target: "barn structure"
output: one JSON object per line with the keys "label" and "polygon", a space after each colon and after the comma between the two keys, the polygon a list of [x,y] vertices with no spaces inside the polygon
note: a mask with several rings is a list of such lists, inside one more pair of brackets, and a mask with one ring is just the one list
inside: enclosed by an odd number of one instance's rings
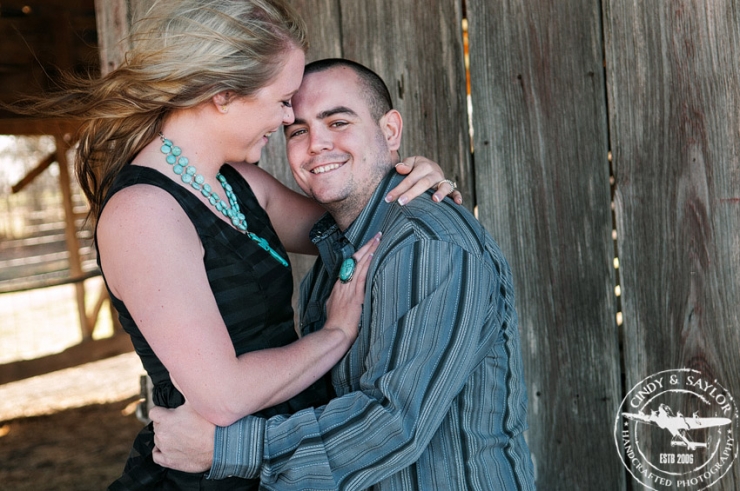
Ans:
{"label": "barn structure", "polygon": [[[704,489],[740,489],[740,465],[737,461],[738,412],[732,394],[740,396],[740,237],[740,4],[733,0],[682,0],[639,2],[620,0],[569,0],[536,2],[516,0],[290,0],[306,19],[311,37],[310,59],[342,56],[375,68],[391,86],[396,105],[406,119],[403,154],[422,154],[439,162],[463,190],[465,201],[500,244],[514,270],[529,401],[529,440],[540,490]],[[133,18],[149,4],[147,0],[40,0],[0,2],[0,96],[9,101],[17,89],[36,87],[57,69],[107,70],[119,63],[126,44],[120,44]],[[714,434],[705,429],[693,436],[703,442],[726,441],[729,457],[720,461],[665,434],[631,427],[624,413],[640,414],[631,402],[645,400],[656,397],[684,397],[672,410],[695,419],[725,415],[731,422]],[[73,142],[74,127],[65,122],[19,120],[2,113],[0,134],[52,134],[61,150]],[[278,134],[266,150],[261,165],[292,186]],[[74,264],[75,229],[69,228],[69,279],[81,280],[88,272]],[[689,456],[703,464],[664,466],[662,454]],[[40,164],[67,167],[62,150]],[[305,270],[311,258],[293,257],[297,277]],[[90,317],[82,302],[79,319]],[[71,178],[62,170],[61,187]],[[98,44],[101,62],[92,61]],[[713,406],[720,394],[726,404]],[[14,370],[3,365],[3,377]]]}

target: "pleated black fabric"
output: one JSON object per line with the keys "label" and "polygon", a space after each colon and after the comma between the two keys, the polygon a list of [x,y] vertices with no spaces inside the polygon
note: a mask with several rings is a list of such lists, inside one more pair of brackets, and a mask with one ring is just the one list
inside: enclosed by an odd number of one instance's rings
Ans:
{"label": "pleated black fabric", "polygon": [[[283,346],[297,339],[293,324],[293,310],[291,305],[292,285],[291,269],[281,265],[253,241],[222,220],[187,188],[150,168],[128,165],[117,178],[109,193],[108,198],[121,189],[137,184],[154,185],[166,191],[176,199],[195,226],[205,250],[204,262],[211,288],[232,340],[237,354],[266,348]],[[162,468],[152,461],[153,433],[150,425],[142,430],[135,441],[122,477],[110,486],[111,490],[159,489],[206,490],[258,489],[258,481],[233,478],[215,481],[205,479],[204,474],[189,474]],[[134,347],[154,385],[153,400],[156,405],[169,408],[177,407],[184,402],[184,397],[173,385],[167,371],[142,335],[122,301],[110,295],[124,330],[131,336]],[[273,228],[266,213],[261,207],[248,184],[235,169],[225,164],[221,170],[238,198],[240,208],[247,217],[249,230],[268,241],[284,258],[288,257]],[[278,414],[290,414],[303,408],[324,404],[328,399],[330,389],[325,380],[319,380],[315,385],[285,403],[261,411],[257,415],[268,417]],[[189,294],[185,286],[183,295]]]}

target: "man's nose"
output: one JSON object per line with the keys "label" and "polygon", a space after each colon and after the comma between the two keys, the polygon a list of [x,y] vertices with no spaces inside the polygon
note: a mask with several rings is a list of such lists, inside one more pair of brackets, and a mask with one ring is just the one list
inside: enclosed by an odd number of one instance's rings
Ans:
{"label": "man's nose", "polygon": [[328,149],[332,148],[332,142],[329,136],[328,132],[322,129],[310,131],[309,151],[312,153],[319,153]]}

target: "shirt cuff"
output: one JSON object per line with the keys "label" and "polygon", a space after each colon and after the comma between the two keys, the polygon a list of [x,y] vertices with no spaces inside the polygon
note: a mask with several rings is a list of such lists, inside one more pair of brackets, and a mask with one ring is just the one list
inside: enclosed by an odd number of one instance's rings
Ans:
{"label": "shirt cuff", "polygon": [[233,476],[253,479],[259,477],[263,456],[265,425],[265,419],[252,416],[248,416],[227,427],[216,427],[214,442],[214,451],[212,467],[206,478],[211,479],[222,479]]}

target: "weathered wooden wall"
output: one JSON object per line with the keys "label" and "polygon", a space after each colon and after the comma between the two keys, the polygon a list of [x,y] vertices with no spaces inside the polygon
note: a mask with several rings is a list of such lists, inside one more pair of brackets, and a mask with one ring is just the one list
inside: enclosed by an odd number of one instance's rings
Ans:
{"label": "weathered wooden wall", "polygon": [[590,0],[546,2],[471,0],[468,5],[476,183],[480,218],[501,245],[514,270],[529,399],[529,439],[539,484],[544,489],[620,489],[624,484],[624,471],[614,449],[610,426],[621,398],[619,357],[611,228],[607,122],[599,4]]}
{"label": "weathered wooden wall", "polygon": [[[641,379],[662,370],[690,367],[721,381],[730,392],[740,396],[740,329],[739,244],[740,131],[740,8],[734,0],[639,2],[620,0],[569,0],[541,2],[520,0],[291,0],[308,22],[312,45],[308,60],[341,55],[366,64],[384,76],[406,121],[404,155],[422,154],[438,161],[463,189],[468,207],[477,206],[481,220],[498,240],[514,268],[530,405],[528,437],[535,465],[539,490],[641,489],[641,485],[628,475],[615,450],[613,421],[625,393]],[[469,21],[474,154],[469,153],[461,24],[463,14]],[[261,165],[292,186],[280,136],[269,145]],[[613,231],[616,224],[624,323],[618,327]],[[711,489],[728,490],[740,487],[738,463]],[[294,257],[297,279],[312,259]],[[610,150],[614,184],[610,187]]]}
{"label": "weathered wooden wall", "polygon": [[[540,489],[622,489],[641,486],[627,474],[615,450],[613,421],[625,393],[641,379],[661,370],[691,366],[723,382],[730,393],[740,394],[738,371],[738,287],[734,280],[738,265],[737,189],[740,173],[737,160],[738,104],[738,14],[734,1],[674,2],[526,2],[519,0],[467,0],[474,137],[474,174],[462,181],[478,208],[480,219],[499,240],[515,271],[530,404],[530,441]],[[331,14],[295,1],[313,28],[322,22],[320,39],[312,35],[314,45],[340,37],[340,54],[372,66],[387,80],[407,121],[406,153],[421,152],[441,163],[454,177],[467,176],[468,157],[444,152],[446,141],[461,150],[468,130],[462,114],[463,77],[460,48],[460,2],[449,0],[395,3],[377,2],[332,2],[324,6]],[[623,305],[623,328],[616,323],[613,215],[616,219]],[[719,489],[736,489],[737,478],[728,474],[715,485]],[[616,209],[611,211],[610,150],[613,163]],[[337,55],[337,45],[332,43],[330,51],[313,50],[311,58]],[[426,119],[437,112],[443,116],[430,125]],[[462,172],[449,159],[459,158]]]}
{"label": "weathered wooden wall", "polygon": [[[740,396],[740,310],[740,232],[740,65],[740,4],[731,0],[632,2],[607,0],[604,4],[604,25],[609,102],[609,121],[616,186],[615,197],[624,319],[624,351],[625,385],[628,390],[646,376],[663,370],[686,367],[698,370],[710,381],[717,380],[733,395]],[[731,471],[710,489],[740,490],[740,468],[736,462]]]}
{"label": "weathered wooden wall", "polygon": [[101,73],[106,74],[118,66],[124,59],[126,51],[130,48],[130,41],[128,37],[132,23],[151,6],[153,0],[95,0],[95,7],[100,59]]}

